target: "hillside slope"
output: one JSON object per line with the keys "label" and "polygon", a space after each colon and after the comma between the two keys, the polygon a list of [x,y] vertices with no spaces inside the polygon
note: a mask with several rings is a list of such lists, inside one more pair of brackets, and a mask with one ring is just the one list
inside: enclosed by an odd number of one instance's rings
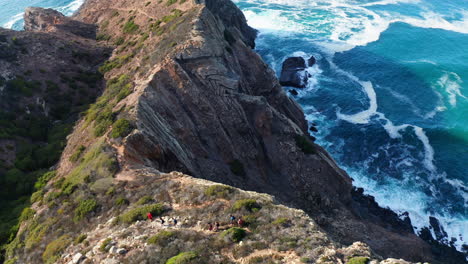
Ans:
{"label": "hillside slope", "polygon": [[[243,243],[265,242],[259,251],[296,261],[300,259],[336,263],[346,261],[355,254],[378,259],[385,257],[400,257],[413,261],[436,261],[444,258],[449,263],[457,263],[458,255],[446,257],[450,251],[438,251],[412,233],[411,223],[402,221],[390,210],[380,208],[372,199],[353,189],[350,179],[321,147],[312,142],[301,108],[284,93],[273,72],[254,51],[255,31],[248,26],[243,15],[231,1],[224,0],[188,1],[151,1],[113,0],[111,5],[105,0],[88,0],[72,21],[56,19],[56,14],[42,14],[40,10],[26,18],[26,29],[49,33],[51,29],[69,31],[76,27],[59,26],[76,21],[98,25],[98,42],[113,48],[113,55],[99,68],[106,81],[106,89],[77,123],[58,164],[56,174],[46,174],[32,198],[33,206],[23,212],[21,227],[15,239],[7,248],[7,255],[18,263],[48,263],[68,261],[67,254],[88,253],[87,260],[99,262],[109,258],[109,253],[101,254],[93,248],[109,235],[127,253],[118,256],[118,261],[133,263],[152,263],[155,259],[164,263],[170,256],[156,254],[160,249],[126,238],[156,234],[159,229],[153,224],[133,221],[144,218],[144,210],[172,217],[190,218],[205,222],[225,219],[230,211],[252,218],[252,226],[260,233],[250,232]],[[164,172],[178,171],[195,177],[272,195],[281,203],[303,209],[310,217],[303,215],[296,219],[297,211],[285,208],[278,216],[283,224],[293,226],[295,238],[274,237],[266,228],[277,220],[270,201],[263,195],[254,195],[255,201],[245,211],[234,209],[237,199],[249,198],[245,192],[233,189],[234,196],[208,203],[204,215],[205,196],[200,181]],[[234,256],[237,246],[219,240],[217,235],[197,229],[192,223],[187,229],[174,231],[175,237],[187,241],[168,251],[176,254],[195,248],[202,263],[246,262],[244,253]],[[362,249],[364,253],[345,253],[344,245],[350,245],[357,241],[367,243],[373,251]],[[192,243],[201,239],[219,252],[212,256]],[[140,211],[131,211],[139,199],[148,194],[149,205]],[[72,245],[72,240],[82,234],[87,234],[89,245]],[[182,187],[170,187],[178,182],[178,177],[182,177]],[[319,231],[321,238],[305,235]],[[119,239],[120,230],[131,230]],[[311,227],[295,224],[312,222]],[[359,249],[367,247],[358,243]]]}

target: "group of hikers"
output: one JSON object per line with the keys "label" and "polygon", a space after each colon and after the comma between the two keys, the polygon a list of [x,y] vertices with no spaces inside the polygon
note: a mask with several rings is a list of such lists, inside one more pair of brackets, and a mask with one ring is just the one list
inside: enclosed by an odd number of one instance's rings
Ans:
{"label": "group of hikers", "polygon": [[[244,227],[245,223],[245,221],[241,218],[243,217],[235,218],[237,217],[231,214],[229,218],[231,227],[237,226],[238,227]],[[220,230],[220,222],[217,221],[213,223],[208,221],[206,230],[216,232]],[[174,217],[172,217],[172,218],[168,220],[168,224],[173,226],[177,226],[178,222],[178,220]],[[158,221],[159,221],[163,227],[166,222],[163,217],[160,216]],[[147,216],[148,220],[153,221],[153,216],[150,211],[149,213],[148,211]]]}
{"label": "group of hikers", "polygon": [[[174,225],[172,226],[177,226],[178,220],[174,217],[170,219],[168,224],[172,223]],[[149,213],[148,211],[147,216],[148,220],[153,221],[153,216],[150,211]],[[161,217],[159,217],[159,221],[161,222],[161,225],[163,225],[167,222]]]}

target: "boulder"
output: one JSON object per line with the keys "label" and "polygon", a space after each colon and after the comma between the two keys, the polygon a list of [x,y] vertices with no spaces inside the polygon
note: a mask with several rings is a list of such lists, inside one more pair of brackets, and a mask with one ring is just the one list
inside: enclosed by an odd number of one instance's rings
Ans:
{"label": "boulder", "polygon": [[308,77],[305,71],[306,67],[306,63],[303,57],[290,57],[283,62],[281,74],[280,79],[280,84],[284,86],[289,86],[299,88],[305,88],[308,78]]}
{"label": "boulder", "polygon": [[117,248],[117,253],[121,255],[123,255],[127,253],[128,251],[124,248],[119,248],[118,250]]}
{"label": "boulder", "polygon": [[83,254],[79,253],[78,253],[74,255],[70,263],[73,264],[78,264],[82,262],[85,258],[85,256]]}

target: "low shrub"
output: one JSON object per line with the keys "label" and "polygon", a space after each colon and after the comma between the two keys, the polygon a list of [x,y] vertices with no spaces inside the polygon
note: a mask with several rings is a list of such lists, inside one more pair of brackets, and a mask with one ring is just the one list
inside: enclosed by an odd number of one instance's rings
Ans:
{"label": "low shrub", "polygon": [[99,248],[99,249],[101,252],[105,252],[107,251],[106,248],[112,241],[112,239],[110,238],[106,238],[101,244]]}
{"label": "low shrub", "polygon": [[129,201],[123,197],[120,197],[116,199],[115,203],[117,206],[128,205],[129,203]]}
{"label": "low shrub", "polygon": [[234,188],[224,185],[212,185],[205,190],[205,195],[214,197],[227,199],[234,191]]}
{"label": "low shrub", "polygon": [[19,222],[27,221],[28,220],[33,218],[36,212],[32,209],[28,207],[26,208],[24,208],[19,218]]}
{"label": "low shrub", "polygon": [[132,130],[132,126],[130,122],[128,120],[124,119],[118,119],[113,125],[112,131],[110,135],[113,138],[118,138],[127,136],[131,131]]}
{"label": "low shrub", "polygon": [[228,238],[234,242],[237,242],[235,243],[242,241],[242,239],[246,236],[246,232],[244,229],[236,227],[233,227],[229,229],[222,232],[221,235],[222,238]]}
{"label": "low shrub", "polygon": [[132,34],[136,33],[139,29],[139,25],[135,24],[133,20],[129,20],[126,24],[124,24],[123,28],[123,32],[127,34]]}
{"label": "low shrub", "polygon": [[36,182],[34,186],[36,190],[39,190],[46,186],[46,185],[50,180],[56,176],[56,171],[50,171],[48,172],[43,174]]}
{"label": "low shrub", "polygon": [[170,6],[176,3],[177,3],[178,0],[168,0],[166,4],[166,6]]}
{"label": "low shrub", "polygon": [[151,213],[153,216],[157,216],[161,215],[164,211],[164,207],[162,204],[158,203],[157,204],[147,205],[132,209],[123,214],[123,215],[119,216],[119,221],[123,222],[124,223],[130,224],[138,220],[142,220],[146,219],[147,215],[147,213]]}
{"label": "low shrub", "polygon": [[71,242],[71,240],[69,236],[68,235],[64,235],[49,243],[44,251],[42,256],[43,262],[47,264],[51,263],[55,263],[59,258],[62,253],[68,246]]}
{"label": "low shrub", "polygon": [[79,244],[83,242],[87,237],[87,235],[85,234],[81,234],[75,238],[74,242],[75,244]]}
{"label": "low shrub", "polygon": [[183,252],[167,260],[166,264],[187,264],[191,263],[198,258],[198,254],[196,252],[192,251],[188,252]]}
{"label": "low shrub", "polygon": [[142,197],[134,204],[138,205],[142,205],[147,204],[155,201],[154,200],[151,196],[144,196]]}
{"label": "low shrub", "polygon": [[367,264],[369,262],[369,258],[365,257],[354,257],[350,259],[347,262],[347,264]]}
{"label": "low shrub", "polygon": [[85,216],[96,209],[98,205],[95,199],[89,199],[87,200],[82,200],[77,207],[74,212],[74,216],[73,220],[76,222],[78,222],[82,220]]}
{"label": "low shrub", "polygon": [[82,145],[80,145],[76,150],[70,157],[69,159],[71,162],[75,162],[79,160],[84,151],[85,151],[86,147]]}
{"label": "low shrub", "polygon": [[168,241],[176,236],[176,234],[174,231],[164,230],[162,231],[161,231],[157,234],[149,238],[148,238],[147,242],[150,244],[154,244],[164,246],[162,245],[167,244]]}
{"label": "low shrub", "polygon": [[246,210],[251,212],[255,212],[261,209],[261,207],[257,202],[255,199],[243,199],[241,200],[237,200],[232,207],[232,210],[237,211],[238,211],[242,209],[246,209]]}
{"label": "low shrub", "polygon": [[280,217],[278,218],[274,221],[271,223],[274,225],[283,226],[283,227],[287,226],[290,222],[291,221],[287,218],[284,217]]}

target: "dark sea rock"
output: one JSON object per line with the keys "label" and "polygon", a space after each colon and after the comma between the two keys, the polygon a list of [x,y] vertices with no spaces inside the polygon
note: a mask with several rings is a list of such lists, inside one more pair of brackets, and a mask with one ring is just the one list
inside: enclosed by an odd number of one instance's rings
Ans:
{"label": "dark sea rock", "polygon": [[303,88],[306,86],[308,78],[304,71],[307,68],[305,60],[301,57],[290,57],[283,62],[281,74],[280,79],[280,84],[284,86],[289,86],[297,88]]}
{"label": "dark sea rock", "polygon": [[318,129],[314,126],[312,126],[308,129],[312,132],[318,132]]}
{"label": "dark sea rock", "polygon": [[316,58],[313,56],[311,56],[308,60],[308,67],[313,67],[311,66],[315,65],[316,61]]}
{"label": "dark sea rock", "polygon": [[291,89],[290,91],[289,89],[289,93],[296,96],[298,95],[298,93],[295,89]]}

